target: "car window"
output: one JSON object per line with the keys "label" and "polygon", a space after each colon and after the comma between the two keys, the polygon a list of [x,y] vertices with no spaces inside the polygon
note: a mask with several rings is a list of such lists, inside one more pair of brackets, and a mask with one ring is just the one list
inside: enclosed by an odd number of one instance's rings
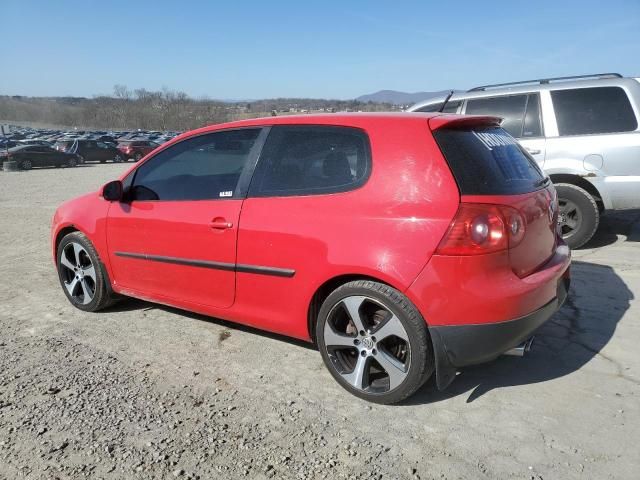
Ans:
{"label": "car window", "polygon": [[555,111],[559,134],[560,136],[624,132],[636,130],[638,126],[636,118],[628,98],[624,90],[619,87],[595,87],[587,88],[551,91],[551,96]]}
{"label": "car window", "polygon": [[542,136],[542,126],[540,104],[539,94],[529,94],[527,102],[523,126],[522,137],[538,137]]}
{"label": "car window", "polygon": [[248,160],[250,152],[260,132],[258,128],[211,133],[190,138],[176,144],[160,152],[137,169],[128,194],[132,200],[164,200],[168,201],[217,199],[233,197],[241,174]]}
{"label": "car window", "polygon": [[104,143],[102,142],[96,142],[97,146],[100,148],[105,149],[109,149],[110,147]]}
{"label": "car window", "polygon": [[516,140],[501,128],[491,127],[477,127],[466,129],[438,129],[433,134],[453,173],[462,195],[507,195],[527,193],[539,189],[545,177],[536,163],[517,142]]}
{"label": "car window", "polygon": [[90,148],[95,148],[96,146],[96,142],[91,141],[87,141],[86,143],[85,141],[85,147]]}
{"label": "car window", "polygon": [[[449,101],[445,106],[441,113],[457,113],[458,109],[462,102],[463,101]],[[416,110],[416,112],[439,112],[442,107],[443,102],[427,105]]]}
{"label": "car window", "polygon": [[283,196],[321,194],[347,191],[356,188],[365,182],[371,167],[370,149],[368,137],[363,131],[354,128],[326,126],[274,126],[271,130],[264,146],[250,190],[250,196]]}
{"label": "car window", "polygon": [[497,116],[503,118],[501,127],[514,137],[518,138],[522,136],[522,129],[525,111],[525,107],[527,99],[527,95],[512,95],[510,96],[503,96],[487,98],[481,98],[468,100],[465,112],[466,114],[485,115]]}

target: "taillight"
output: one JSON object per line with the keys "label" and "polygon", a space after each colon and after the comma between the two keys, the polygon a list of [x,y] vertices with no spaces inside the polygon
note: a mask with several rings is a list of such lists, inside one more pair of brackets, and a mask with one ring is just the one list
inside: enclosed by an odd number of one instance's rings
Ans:
{"label": "taillight", "polygon": [[526,227],[524,218],[517,209],[503,205],[468,203],[461,203],[455,216],[437,249],[436,254],[443,255],[471,255],[491,253],[512,248],[521,242],[524,237]]}

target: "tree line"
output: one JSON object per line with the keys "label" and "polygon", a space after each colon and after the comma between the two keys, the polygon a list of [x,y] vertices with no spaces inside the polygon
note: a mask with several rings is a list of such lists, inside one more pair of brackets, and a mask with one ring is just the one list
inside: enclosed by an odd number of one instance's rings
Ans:
{"label": "tree line", "polygon": [[77,97],[46,97],[0,96],[0,119],[16,123],[29,122],[84,129],[127,130],[133,129],[183,131],[211,124],[252,117],[316,111],[379,111],[392,109],[392,105],[367,102],[315,99],[301,99],[285,98],[237,102],[224,102],[205,98],[193,99],[183,92],[166,89],[151,91],[144,89],[131,90],[123,85],[115,85],[112,95],[102,95],[91,98]]}

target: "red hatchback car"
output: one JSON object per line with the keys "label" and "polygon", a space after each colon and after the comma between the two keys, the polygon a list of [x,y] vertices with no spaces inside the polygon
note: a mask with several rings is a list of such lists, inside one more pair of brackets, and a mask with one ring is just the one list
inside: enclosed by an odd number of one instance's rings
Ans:
{"label": "red hatchback car", "polygon": [[152,151],[159,146],[157,143],[147,140],[125,140],[123,141],[119,141],[117,148],[122,154],[126,160],[132,159],[137,162]]}
{"label": "red hatchback car", "polygon": [[569,284],[570,251],[557,234],[557,200],[553,185],[524,150],[500,127],[498,118],[413,114],[352,114],[254,119],[204,128],[178,136],[101,190],[64,203],[54,214],[51,245],[63,291],[74,306],[89,312],[105,308],[121,295],[141,298],[237,322],[316,343],[328,370],[343,387],[357,396],[379,403],[395,403],[414,393],[434,372],[439,389],[451,383],[458,367],[489,361],[523,341],[558,309],[566,297]]}

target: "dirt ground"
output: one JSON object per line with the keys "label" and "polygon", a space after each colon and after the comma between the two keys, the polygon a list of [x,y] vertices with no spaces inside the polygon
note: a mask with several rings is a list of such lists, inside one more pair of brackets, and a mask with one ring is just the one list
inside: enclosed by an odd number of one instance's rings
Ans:
{"label": "dirt ground", "polygon": [[437,391],[432,380],[405,404],[389,406],[370,405],[343,391],[324,368],[319,354],[312,346],[213,319],[139,301],[128,300],[103,313],[85,313],[71,307],[60,289],[50,256],[48,227],[57,204],[115,178],[126,166],[109,164],[0,174],[0,373],[0,478],[245,478],[570,479],[637,479],[640,471],[640,309],[636,300],[640,285],[640,211],[604,216],[601,230],[587,248],[574,252],[573,281],[569,302],[539,331],[532,351],[526,358],[504,357],[486,365],[465,369],[445,393]]}

